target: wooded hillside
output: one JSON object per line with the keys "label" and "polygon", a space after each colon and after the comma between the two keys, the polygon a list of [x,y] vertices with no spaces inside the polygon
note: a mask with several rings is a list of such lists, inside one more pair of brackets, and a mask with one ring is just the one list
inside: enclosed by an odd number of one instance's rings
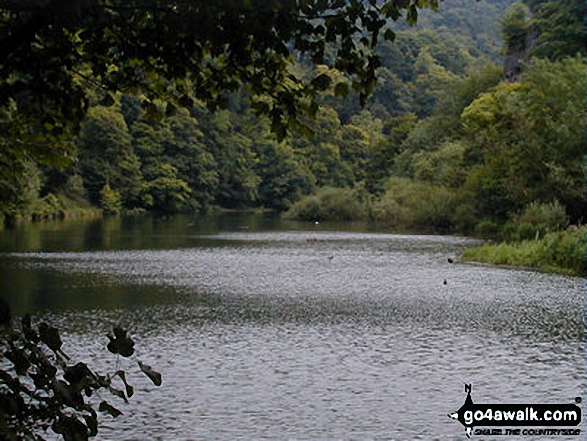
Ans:
{"label": "wooded hillside", "polygon": [[[338,187],[341,201],[349,199],[359,203],[358,214],[390,225],[431,226],[447,229],[492,231],[535,210],[550,210],[565,223],[582,221],[587,213],[583,185],[585,67],[582,1],[567,0],[557,9],[554,2],[531,0],[525,2],[449,0],[440,4],[439,11],[420,11],[416,27],[399,21],[376,48],[380,64],[376,71],[377,83],[362,107],[365,92],[341,65],[341,40],[326,38],[320,58],[310,53],[292,52],[295,62],[288,69],[289,75],[321,92],[310,113],[296,113],[294,131],[284,136],[271,117],[272,99],[257,95],[252,101],[247,88],[219,93],[212,113],[207,102],[189,101],[183,109],[153,97],[146,105],[144,94],[123,92],[103,94],[101,89],[89,90],[90,105],[78,134],[70,138],[72,156],[67,164],[17,157],[23,167],[12,169],[9,158],[2,163],[5,186],[0,184],[1,210],[7,217],[50,213],[89,203],[108,211],[203,212],[213,206],[228,208],[266,207],[309,217],[329,216],[306,210],[302,197]],[[515,58],[519,71],[515,82],[504,79],[504,55]],[[9,107],[4,107],[3,124],[15,123]],[[63,145],[63,137],[53,149]]]}

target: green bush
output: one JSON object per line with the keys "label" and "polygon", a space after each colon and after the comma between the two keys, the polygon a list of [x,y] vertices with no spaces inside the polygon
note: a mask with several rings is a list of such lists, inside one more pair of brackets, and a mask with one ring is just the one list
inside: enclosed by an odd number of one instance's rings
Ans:
{"label": "green bush", "polygon": [[474,232],[475,236],[485,238],[487,239],[495,237],[499,231],[499,226],[496,222],[487,219],[482,221],[475,225]]}
{"label": "green bush", "polygon": [[571,269],[574,274],[585,275],[586,244],[587,234],[587,226],[580,228],[570,228],[563,232],[553,233],[547,234],[543,240],[544,246],[544,258],[547,263],[555,267],[567,268]]}
{"label": "green bush", "polygon": [[296,202],[284,216],[288,218],[315,221],[335,220],[344,221],[360,220],[366,217],[366,211],[365,206],[358,191],[353,189],[325,187],[318,190],[318,192],[314,195],[307,196]]}
{"label": "green bush", "polygon": [[455,193],[452,189],[442,186],[429,184],[405,178],[393,177],[386,183],[386,191],[381,198],[373,203],[370,215],[373,220],[393,225],[398,225],[410,227],[415,226],[429,226],[441,228],[451,228],[454,224],[454,213],[456,205],[456,198]]}
{"label": "green bush", "polygon": [[537,239],[550,232],[560,231],[568,225],[569,220],[564,207],[559,201],[555,201],[548,203],[533,202],[525,206],[521,213],[515,216],[512,221],[515,227],[510,229],[506,238],[517,240],[526,240]]}

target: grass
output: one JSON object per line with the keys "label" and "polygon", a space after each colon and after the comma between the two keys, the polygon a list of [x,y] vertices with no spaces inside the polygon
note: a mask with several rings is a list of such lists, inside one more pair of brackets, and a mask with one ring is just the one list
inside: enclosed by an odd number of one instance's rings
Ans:
{"label": "grass", "polygon": [[587,226],[578,227],[574,226],[564,231],[549,233],[539,240],[527,240],[518,242],[493,244],[489,243],[485,244],[480,247],[466,250],[461,257],[463,261],[474,261],[488,263],[537,268],[549,272],[584,277],[586,276],[586,250]]}

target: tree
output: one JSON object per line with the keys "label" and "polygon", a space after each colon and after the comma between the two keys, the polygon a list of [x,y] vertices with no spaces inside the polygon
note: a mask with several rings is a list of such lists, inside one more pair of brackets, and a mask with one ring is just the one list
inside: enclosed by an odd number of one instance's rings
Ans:
{"label": "tree", "polygon": [[[437,8],[438,0],[221,0],[211,2],[157,0],[6,0],[0,3],[0,145],[0,195],[8,193],[28,162],[60,166],[71,165],[76,158],[72,140],[91,105],[109,106],[118,101],[117,92],[126,92],[121,102],[126,123],[131,125],[137,117],[139,104],[148,117],[173,115],[178,106],[190,108],[197,99],[213,110],[225,104],[231,91],[244,90],[254,111],[270,118],[272,131],[282,139],[290,129],[303,128],[304,115],[314,116],[318,108],[316,95],[329,88],[342,95],[351,90],[363,104],[375,85],[375,73],[381,62],[373,49],[380,37],[392,41],[394,35],[389,23],[403,18],[415,24],[419,8]],[[335,70],[346,75],[343,82],[334,82],[326,71],[307,76],[298,76],[293,64],[302,58],[326,65],[329,72]]]}
{"label": "tree", "polygon": [[531,30],[531,26],[529,22],[529,14],[528,9],[523,3],[517,2],[510,6],[500,21],[502,35],[506,49],[506,53],[511,53],[522,52],[526,50],[528,41],[529,33]]}
{"label": "tree", "polygon": [[171,213],[179,211],[186,206],[191,190],[187,183],[177,177],[178,173],[176,168],[169,164],[162,164],[152,171],[153,176],[145,185],[143,190],[145,203],[146,207],[156,212]]}
{"label": "tree", "polygon": [[482,94],[463,111],[462,122],[468,133],[469,148],[465,155],[470,164],[475,164],[475,171],[469,175],[468,185],[477,190],[476,204],[484,214],[499,213],[502,221],[532,202],[551,202],[558,200],[564,205],[572,221],[576,222],[587,214],[584,193],[584,167],[582,159],[585,152],[583,99],[585,95],[584,58],[578,57],[555,62],[536,59],[531,67],[523,75],[520,83],[501,83],[492,91]]}
{"label": "tree", "polygon": [[532,13],[531,24],[538,33],[538,41],[532,52],[535,56],[547,58],[553,61],[562,59],[568,56],[587,55],[587,50],[585,26],[585,2],[581,0],[525,0]]}
{"label": "tree", "polygon": [[191,190],[191,197],[186,198],[184,209],[188,207],[196,211],[204,211],[213,201],[214,193],[219,181],[217,168],[218,164],[212,153],[212,149],[207,145],[200,121],[185,109],[179,109],[161,125],[166,127],[167,136],[163,143],[163,157],[157,159],[173,166],[177,171],[177,177],[186,183]]}
{"label": "tree", "polygon": [[332,108],[323,106],[318,111],[315,118],[306,122],[315,135],[308,137],[299,135],[292,137],[292,147],[299,156],[303,166],[307,167],[316,178],[317,187],[329,186],[336,187],[352,187],[354,180],[351,164],[344,159],[341,150],[344,146],[343,137],[343,127],[336,111]]}
{"label": "tree", "polygon": [[314,189],[315,178],[308,169],[300,164],[290,146],[284,142],[279,142],[266,135],[264,138],[254,140],[253,147],[259,158],[256,171],[261,180],[258,191],[258,200],[265,207],[280,210],[288,210],[293,203],[300,199],[303,195],[308,194]]}
{"label": "tree", "polygon": [[387,123],[384,131],[386,135],[386,139],[377,141],[371,146],[368,158],[365,165],[365,185],[368,191],[374,194],[381,194],[384,190],[384,181],[389,177],[392,172],[397,155],[400,153],[402,144],[413,129],[416,122],[416,116],[413,114],[406,114],[406,115],[390,119]]}
{"label": "tree", "polygon": [[[199,206],[199,201],[190,202],[190,197],[193,193],[186,181],[180,178],[178,169],[171,163],[173,159],[166,150],[177,141],[168,123],[155,123],[149,125],[149,121],[138,121],[132,127],[131,135],[133,148],[140,160],[141,166],[141,171],[144,181],[142,188],[142,196],[143,208],[159,212],[175,212],[195,205]],[[191,164],[179,154],[177,160],[183,164]],[[195,157],[192,161],[197,168],[198,164]]]}
{"label": "tree", "polygon": [[288,127],[297,126],[299,111],[313,112],[315,104],[311,96],[328,86],[323,75],[305,81],[291,74],[290,66],[295,54],[305,53],[315,62],[323,62],[327,43],[338,42],[332,66],[351,76],[353,88],[363,101],[373,89],[379,59],[372,51],[381,33],[385,39],[393,39],[394,34],[387,26],[390,21],[405,17],[411,24],[416,21],[419,7],[437,8],[437,0],[344,1],[340,0],[222,0],[211,2],[152,0],[141,2],[126,0],[75,0],[68,2],[57,0],[5,0],[0,7],[0,24],[3,30],[0,40],[0,107],[15,103],[19,111],[52,126],[47,133],[61,133],[77,126],[88,108],[88,96],[85,83],[96,85],[104,92],[105,102],[112,102],[111,93],[121,90],[143,93],[143,105],[155,112],[153,100],[161,95],[173,100],[166,109],[171,113],[176,104],[190,106],[195,97],[215,109],[224,100],[226,92],[246,88],[252,96],[265,96],[267,100],[254,102],[256,110],[271,117],[273,130],[283,136]]}
{"label": "tree", "polygon": [[84,122],[79,140],[80,150],[80,167],[84,177],[84,181],[90,200],[97,203],[101,200],[100,193],[106,184],[120,194],[122,203],[125,208],[133,208],[141,205],[140,197],[142,189],[143,179],[140,168],[140,160],[131,147],[131,138],[123,116],[112,108],[98,106],[92,108]]}

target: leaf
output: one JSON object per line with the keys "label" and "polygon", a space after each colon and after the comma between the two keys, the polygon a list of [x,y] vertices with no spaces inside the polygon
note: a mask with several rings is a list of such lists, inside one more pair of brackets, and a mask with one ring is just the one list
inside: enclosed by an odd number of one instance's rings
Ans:
{"label": "leaf", "polygon": [[295,130],[301,134],[302,135],[310,139],[314,137],[315,136],[315,132],[307,125],[297,120],[291,120],[290,123],[291,128]]}
{"label": "leaf", "polygon": [[119,376],[124,384],[125,385],[126,393],[129,398],[132,397],[134,393],[134,389],[131,385],[127,383],[126,378],[126,374],[124,371],[120,370],[113,375],[115,376]]}
{"label": "leaf", "polygon": [[39,342],[39,337],[36,330],[32,327],[30,315],[27,315],[21,319],[21,325],[25,338],[36,344],[37,343]]}
{"label": "leaf", "polygon": [[178,100],[178,104],[183,107],[185,108],[189,108],[193,107],[194,103],[193,99],[187,95],[183,94]]}
{"label": "leaf", "polygon": [[169,117],[174,116],[177,112],[177,107],[175,106],[171,103],[167,103],[165,113],[166,117]]}
{"label": "leaf", "polygon": [[63,435],[63,439],[68,440],[80,440],[87,439],[88,435],[88,430],[85,424],[80,421],[74,416],[67,416],[62,414],[54,421],[51,427],[54,432]]}
{"label": "leaf", "polygon": [[41,323],[39,326],[39,334],[41,341],[47,345],[53,352],[63,355],[66,359],[70,358],[61,351],[62,341],[57,328],[50,326],[45,323]]}
{"label": "leaf", "polygon": [[162,384],[162,379],[161,374],[153,370],[150,366],[146,365],[139,361],[138,360],[138,364],[142,372],[146,374],[153,383],[154,385],[159,386]]}
{"label": "leaf", "polygon": [[115,354],[119,354],[125,357],[131,356],[134,352],[134,342],[131,338],[127,336],[127,331],[117,325],[113,330],[114,335],[108,334],[107,336],[111,342],[107,345],[107,349],[111,352]]}
{"label": "leaf", "polygon": [[394,1],[390,1],[381,6],[381,13],[383,13],[386,17],[390,18],[395,21],[401,16],[400,11],[398,7]]}
{"label": "leaf", "polygon": [[86,423],[87,429],[88,427],[89,435],[90,437],[94,437],[97,435],[98,431],[98,426],[97,415],[96,417],[95,412],[94,410],[92,415],[84,415],[83,417]]}
{"label": "leaf", "polygon": [[396,35],[391,29],[387,29],[384,33],[384,39],[391,42],[395,41]]}
{"label": "leaf", "polygon": [[406,19],[409,24],[413,26],[414,25],[415,25],[418,19],[418,11],[416,5],[412,4],[408,10]]}
{"label": "leaf", "polygon": [[85,363],[79,362],[74,366],[70,366],[65,368],[64,373],[64,378],[78,392],[83,390],[95,383],[95,377],[91,370],[87,366]]}
{"label": "leaf", "polygon": [[110,415],[114,418],[116,418],[121,415],[123,413],[105,401],[102,401],[99,406],[99,411]]}
{"label": "leaf", "polygon": [[150,101],[146,100],[143,100],[141,106],[144,110],[146,118],[156,121],[160,121],[163,117],[163,113],[159,110],[158,106]]}
{"label": "leaf", "polygon": [[25,350],[16,347],[11,344],[11,349],[3,354],[13,365],[15,370],[18,375],[26,375],[27,371],[31,365],[27,354]]}
{"label": "leaf", "polygon": [[124,392],[111,386],[109,386],[108,389],[110,392],[112,394],[120,398],[126,402],[127,404],[128,402],[128,400]]}

